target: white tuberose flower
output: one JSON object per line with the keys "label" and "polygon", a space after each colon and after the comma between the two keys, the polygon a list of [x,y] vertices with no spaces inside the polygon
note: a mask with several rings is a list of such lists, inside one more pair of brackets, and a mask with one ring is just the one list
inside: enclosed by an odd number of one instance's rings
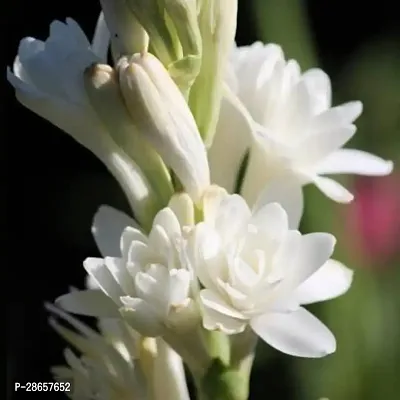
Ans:
{"label": "white tuberose flower", "polygon": [[137,348],[139,336],[122,321],[118,320],[103,320],[99,322],[99,332],[95,331],[75,318],[49,304],[48,309],[69,323],[76,330],[71,330],[58,323],[55,319],[51,319],[50,323],[57,332],[82,354],[78,358],[70,348],[65,350],[65,358],[68,365],[53,367],[52,372],[57,380],[71,383],[71,389],[67,394],[72,400],[88,399],[111,400],[133,400],[146,398],[147,387],[138,360]]}
{"label": "white tuberose flower", "polygon": [[108,42],[108,37],[104,33],[104,22],[101,14],[92,46],[82,30],[74,20],[68,18],[65,23],[58,21],[52,22],[50,26],[50,34],[45,42],[31,37],[27,37],[21,40],[17,56],[14,62],[13,70],[7,69],[8,80],[15,88],[17,99],[26,107],[70,135],[78,142],[92,152],[104,163],[120,184],[125,193],[141,224],[148,225],[148,219],[153,217],[156,206],[154,199],[155,195],[142,171],[112,139],[92,107],[85,90],[83,73],[91,64],[102,62]]}
{"label": "white tuberose flower", "polygon": [[[83,84],[83,73],[89,65],[103,61],[92,49],[91,45],[83,31],[75,21],[69,18],[65,22],[53,21],[50,26],[50,34],[45,42],[31,37],[27,37],[21,40],[18,51],[18,55],[15,60],[12,73],[9,68],[7,72],[8,79],[15,88],[17,98],[22,104],[69,134],[81,144],[96,153],[100,150],[101,140],[99,140],[103,129],[95,114],[91,109]],[[100,49],[101,45],[97,42],[96,47]]]}
{"label": "white tuberose flower", "polygon": [[227,195],[225,190],[205,200],[205,222],[196,225],[189,242],[188,253],[198,277],[205,288],[200,293],[200,300],[203,307],[203,326],[208,329],[218,329],[228,334],[240,333],[249,325],[262,339],[277,349],[288,354],[306,357],[321,357],[333,352],[336,346],[334,336],[321,322],[300,305],[335,297],[345,292],[350,286],[352,275],[348,269],[336,261],[329,260],[335,244],[335,237],[326,233],[315,233],[303,235],[296,230],[291,230],[288,226],[295,226],[298,222],[289,220],[288,215],[300,215],[295,203],[285,203],[288,214],[279,203],[271,203],[274,198],[264,193],[252,212],[242,197],[235,195]]}
{"label": "white tuberose flower", "polygon": [[[234,49],[232,60],[233,76],[229,76],[229,85],[247,109],[247,120],[251,120],[254,137],[247,171],[241,193],[251,205],[256,199],[260,191],[270,180],[290,175],[296,177],[301,184],[313,183],[325,194],[337,202],[350,202],[353,197],[345,188],[335,181],[322,175],[349,173],[365,175],[386,175],[392,171],[392,163],[362,151],[342,148],[356,132],[353,122],[362,113],[362,104],[358,101],[350,102],[333,108],[331,104],[331,85],[329,77],[320,69],[311,69],[302,74],[297,62],[293,60],[286,61],[281,48],[274,44],[265,45],[256,43],[251,46]],[[239,119],[222,113],[214,145],[220,148],[228,143],[247,141],[240,152],[231,154],[239,160],[230,164],[237,166],[250,144],[244,133],[236,129],[245,129],[243,123],[229,124],[230,119]],[[210,160],[211,169],[218,168],[218,160]],[[232,187],[232,179],[227,176],[227,184]],[[225,186],[225,182],[214,181],[215,183]],[[232,109],[236,113],[244,110]],[[237,140],[233,135],[242,136]],[[222,164],[229,161],[221,160]]]}
{"label": "white tuberose flower", "polygon": [[[177,353],[160,338],[154,339],[152,344],[148,337],[142,344],[149,356],[154,358],[152,362],[142,360],[143,353],[140,358],[146,366],[145,372],[148,385],[152,386],[156,398],[179,400],[188,400],[189,396],[182,359]],[[126,227],[137,227],[135,221],[125,214],[111,207],[102,205],[94,216],[92,231],[96,243],[103,257],[117,257],[121,258],[120,239]],[[75,292],[73,296],[67,295],[60,298],[57,304],[72,312],[90,315],[97,314],[102,308],[104,315],[112,315],[115,311],[115,305],[101,289],[93,276],[88,275],[86,284],[90,291]],[[192,224],[190,207],[191,203],[182,209],[183,213],[179,214],[179,219],[182,224]],[[107,320],[114,324],[118,324],[117,320]]]}
{"label": "white tuberose flower", "polygon": [[[155,218],[152,229],[148,237],[136,228],[128,227],[123,231],[120,244],[121,257],[89,258],[84,263],[84,267],[95,283],[107,296],[105,296],[97,290],[80,291],[72,292],[61,297],[57,301],[60,306],[69,311],[87,315],[116,317],[119,310],[134,328],[146,336],[160,336],[166,328],[183,329],[194,322],[192,317],[196,317],[197,313],[194,309],[194,303],[190,296],[192,276],[191,272],[180,267],[180,241],[184,233],[184,227],[194,225],[194,206],[188,194],[175,195],[171,200],[169,206],[160,211]],[[103,240],[95,233],[98,242],[103,248]]]}

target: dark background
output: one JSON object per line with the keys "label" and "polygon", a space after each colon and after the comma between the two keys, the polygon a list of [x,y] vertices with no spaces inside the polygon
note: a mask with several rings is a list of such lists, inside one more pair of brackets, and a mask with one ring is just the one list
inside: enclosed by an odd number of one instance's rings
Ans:
{"label": "dark background", "polygon": [[[91,218],[100,204],[108,204],[126,211],[128,207],[119,189],[100,162],[66,135],[18,104],[14,97],[12,87],[5,88],[4,114],[6,119],[5,130],[6,142],[7,203],[6,214],[7,260],[3,262],[3,288],[7,304],[7,382],[10,386],[10,399],[24,399],[26,395],[13,393],[14,382],[37,381],[52,381],[49,371],[49,366],[61,363],[64,344],[48,326],[43,304],[66,292],[70,285],[82,287],[84,275],[81,264],[86,257],[98,254],[90,233]],[[396,1],[382,0],[376,2],[333,0],[326,1],[310,0],[307,5],[321,64],[334,79],[342,67],[361,46],[387,32],[395,32],[398,38],[399,20]],[[73,17],[91,37],[99,9],[97,2],[77,0],[58,2],[14,0],[8,3],[2,47],[6,49],[6,64],[11,65],[16,54],[19,41],[24,35],[43,39],[47,38],[50,21]],[[277,356],[269,368],[263,367],[254,369],[251,398],[293,399],[297,390],[296,381],[288,364]],[[237,40],[240,45],[249,44],[258,38],[251,12],[252,1],[241,0],[240,5]],[[55,393],[38,395],[44,398],[58,398]]]}

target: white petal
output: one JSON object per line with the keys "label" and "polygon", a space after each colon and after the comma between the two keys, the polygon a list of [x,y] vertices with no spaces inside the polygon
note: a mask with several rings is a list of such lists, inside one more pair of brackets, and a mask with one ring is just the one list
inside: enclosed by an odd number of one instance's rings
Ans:
{"label": "white petal", "polygon": [[97,245],[103,257],[121,257],[120,242],[122,233],[126,227],[138,227],[136,222],[126,214],[111,207],[106,205],[101,205],[94,216],[91,230]]}
{"label": "white petal", "polygon": [[333,235],[325,233],[313,233],[301,236],[299,232],[295,231],[289,231],[274,261],[274,267],[271,273],[268,277],[270,282],[281,280],[283,277],[283,281],[276,286],[276,292],[279,296],[284,296],[289,294],[312,275],[320,268],[321,268],[330,257],[333,251],[336,240]]}
{"label": "white petal", "polygon": [[316,176],[313,179],[314,184],[328,197],[333,200],[339,203],[348,203],[352,201],[354,197],[347,189],[340,184],[334,180],[330,178]]}
{"label": "white petal", "polygon": [[381,176],[390,174],[393,169],[393,162],[385,160],[368,152],[352,149],[340,149],[330,155],[319,164],[317,166],[315,172],[319,174],[347,174],[345,173],[373,176]]}
{"label": "white petal", "polygon": [[[159,225],[153,225],[152,229],[149,236],[149,248],[151,248],[153,257],[161,263],[168,263],[173,260],[173,249],[172,243],[175,236],[169,237],[165,229]],[[149,255],[151,253],[148,251]],[[154,260],[151,262],[155,262]]]}
{"label": "white petal", "polygon": [[273,88],[268,87],[270,83],[277,88],[280,85],[282,80],[279,72],[283,72],[285,64],[284,56],[281,48],[274,44],[263,45],[262,43],[256,43],[251,46],[236,49],[233,60],[239,87],[238,93],[240,98],[256,120],[268,106],[270,98],[274,96],[278,91]]}
{"label": "white petal", "polygon": [[16,97],[19,102],[27,108],[65,132],[72,136],[76,141],[99,157],[103,156],[103,145],[102,141],[98,139],[100,135],[105,135],[107,134],[100,124],[96,116],[90,111],[85,108],[80,107],[68,102],[63,99],[51,97],[42,93],[39,98],[36,93],[29,90],[16,90]]}
{"label": "white petal", "polygon": [[286,63],[285,58],[273,60],[273,64],[265,63],[263,67],[268,64],[268,74],[264,74],[264,78],[255,80],[258,84],[256,97],[249,89],[248,93],[251,103],[247,103],[249,100],[244,101],[250,111],[254,119],[265,126],[275,126],[282,121],[281,115],[288,106],[289,95],[291,92],[295,83],[297,72],[296,63]]}
{"label": "white petal", "polygon": [[155,398],[169,400],[190,400],[190,396],[188,391],[182,358],[169,346],[160,338],[157,341],[157,357],[155,358],[154,369],[152,372],[155,391]]}
{"label": "white petal", "polygon": [[[230,305],[235,309],[240,310],[250,310],[254,308],[254,302],[252,297],[245,293],[251,291],[255,285],[254,283],[258,278],[255,274],[254,270],[249,266],[243,262],[239,265],[234,265],[235,269],[234,271],[230,271],[232,275],[235,274],[234,279],[235,279],[233,287],[230,283],[220,281],[220,286],[225,292],[224,296],[228,296]],[[239,291],[243,289],[243,292]],[[233,278],[230,279],[233,281]]]}
{"label": "white petal", "polygon": [[331,84],[329,76],[323,71],[320,69],[314,68],[305,72],[302,77],[307,86],[309,93],[313,100],[313,114],[315,115],[320,113],[328,109],[331,105]]}
{"label": "white petal", "polygon": [[[34,85],[29,76],[27,72],[21,62],[20,57],[21,56],[17,55],[14,60],[12,71],[12,73],[10,67],[7,67],[7,78],[9,78],[9,74],[14,74],[16,78],[17,78],[23,81],[27,84],[33,87],[34,87]],[[14,83],[13,86],[15,86]]]}
{"label": "white petal", "polygon": [[255,78],[259,75],[268,75],[260,77],[261,81],[268,79],[271,73],[272,68],[278,59],[283,59],[284,55],[280,46],[272,43],[268,44],[263,44],[262,42],[258,41],[249,46],[234,47],[231,57],[232,64],[234,65],[241,83],[245,86],[250,80]]}
{"label": "white petal", "polygon": [[[64,25],[66,28],[65,27],[63,31],[60,31],[60,36],[65,39],[66,34],[69,33],[70,35],[70,39],[74,38],[75,44],[74,42],[75,47],[78,44],[84,48],[86,49],[90,44],[86,36],[86,35],[80,26],[74,19],[70,18],[66,18],[66,24],[59,23],[61,24],[59,25]],[[50,27],[50,36],[52,35],[51,26]]]}
{"label": "white petal", "polygon": [[217,215],[220,208],[221,204],[229,195],[227,191],[220,186],[212,185],[206,191],[203,197],[203,209],[204,221],[213,226],[214,226]]}
{"label": "white petal", "polygon": [[101,12],[98,19],[96,26],[95,31],[92,42],[92,47],[91,45],[92,50],[103,62],[107,62],[107,57],[110,41],[110,33],[106,24],[104,17],[104,13]]}
{"label": "white petal", "polygon": [[98,135],[104,134],[104,130],[88,104],[83,84],[82,75],[85,68],[98,60],[95,54],[91,51],[86,36],[75,21],[68,19],[66,24],[55,20],[50,26],[50,36],[44,43],[33,38],[25,38],[20,42],[19,54],[15,63],[15,72],[24,82],[14,79],[12,74],[8,73],[9,80],[17,89],[16,94],[17,98],[23,105],[68,133],[84,146],[98,155],[101,140],[98,140]]}
{"label": "white petal", "polygon": [[84,366],[82,362],[70,349],[66,349],[64,353],[65,358],[69,366],[70,365],[72,368],[72,370],[83,371],[85,367]]}
{"label": "white petal", "polygon": [[301,236],[299,252],[293,264],[291,274],[288,278],[291,281],[295,284],[299,284],[303,282],[307,279],[326,263],[326,262],[332,255],[336,241],[335,237],[333,235],[326,233],[312,233]]}
{"label": "white petal", "polygon": [[191,275],[188,270],[180,269],[174,269],[170,271],[170,275],[169,280],[170,280],[169,295],[169,301],[173,306],[177,306],[185,302],[189,295],[189,292],[191,280]]}
{"label": "white petal", "polygon": [[[34,85],[47,94],[56,96],[67,101],[71,101],[77,104],[84,104],[86,100],[82,76],[85,69],[92,64],[99,61],[95,54],[90,50],[89,43],[80,27],[73,20],[68,20],[68,24],[64,24],[58,21],[54,21],[50,27],[50,36],[46,41],[43,50],[27,57],[23,53],[19,55],[24,68]],[[36,39],[30,38],[23,39],[32,42]]]}
{"label": "white petal", "polygon": [[41,98],[46,97],[39,89],[34,86],[19,60],[19,56],[14,60],[13,73],[9,67],[7,67],[7,79],[12,86],[16,89],[21,92],[30,94],[32,96],[37,98]]}
{"label": "white petal", "polygon": [[122,316],[126,321],[129,324],[142,335],[150,337],[156,337],[161,335],[164,329],[163,323],[159,316],[155,311],[153,307],[141,299],[128,297],[124,297],[120,299],[125,306],[119,309]]}
{"label": "white petal", "polygon": [[338,261],[330,259],[319,269],[297,288],[294,294],[296,300],[301,304],[310,304],[335,298],[347,292],[351,285],[353,277],[353,271],[348,268]]}
{"label": "white petal", "polygon": [[255,139],[250,152],[248,166],[244,178],[241,194],[250,206],[254,205],[261,193],[271,182],[278,181],[285,181],[288,175],[292,181],[295,177],[291,171],[292,163],[288,149],[279,143],[264,129],[260,128],[255,134]]}
{"label": "white petal", "polygon": [[216,215],[215,226],[215,230],[219,233],[222,240],[227,243],[236,235],[241,233],[244,226],[248,221],[251,216],[250,210],[245,200],[240,195],[232,195],[222,200],[222,201]]}
{"label": "white petal", "polygon": [[350,140],[354,135],[356,131],[356,127],[352,124],[347,126],[338,128],[331,130],[322,131],[313,135],[309,135],[297,145],[296,158],[297,162],[302,166],[309,166],[321,161],[332,153],[340,148]]}
{"label": "white petal", "polygon": [[[147,245],[139,241],[135,241],[131,243],[130,242],[128,254],[126,255],[127,267],[131,271],[132,277],[136,274],[134,272],[139,268],[140,269],[146,266],[150,262],[151,254]],[[132,270],[130,269],[132,266]]]}
{"label": "white petal", "polygon": [[120,304],[119,298],[124,295],[124,293],[108,269],[105,265],[104,260],[100,258],[88,258],[84,261],[83,265],[88,274],[92,276],[104,293],[109,296],[112,300],[118,304]]}
{"label": "white petal", "polygon": [[224,188],[230,193],[234,192],[240,168],[247,150],[250,146],[252,135],[252,129],[250,117],[241,102],[232,94],[226,93],[222,101],[221,109],[215,136],[211,147],[208,152],[208,156],[212,183],[216,184]]}
{"label": "white petal", "polygon": [[231,317],[220,313],[214,310],[204,306],[203,311],[203,325],[205,329],[210,330],[218,330],[226,334],[236,334],[244,331],[247,325],[248,321],[240,320]]}
{"label": "white petal", "polygon": [[147,271],[146,273],[140,271],[135,278],[135,285],[137,296],[141,298],[154,307],[157,311],[158,315],[166,316],[168,314],[168,310],[170,306],[169,297],[169,276],[168,269],[160,265],[152,265]]}
{"label": "white petal", "polygon": [[66,312],[62,309],[50,303],[45,303],[45,308],[53,314],[61,318],[67,322],[73,327],[81,334],[85,337],[94,341],[96,341],[100,337],[99,333],[95,331],[87,325],[75,317]]}
{"label": "white petal", "polygon": [[276,349],[287,354],[300,357],[316,358],[323,357],[336,351],[336,341],[333,335],[328,328],[304,308],[301,308],[296,311],[291,313],[274,313],[262,315],[251,320],[251,327],[264,341]]}
{"label": "white petal", "polygon": [[[268,116],[264,121],[264,125],[273,129],[277,140],[282,140],[285,144],[296,143],[301,137],[301,136],[307,133],[307,127],[309,126],[309,122],[313,117],[313,108],[319,107],[319,100],[312,97],[307,86],[305,81],[301,81],[295,85],[294,83],[290,84],[289,81],[285,90],[288,92],[285,96],[284,101],[277,105],[281,108],[276,110],[271,117]],[[269,118],[275,118],[275,122],[271,124],[269,122]]]}
{"label": "white petal", "polygon": [[177,195],[173,195],[167,207],[172,210],[178,221],[181,227],[188,226],[192,226],[194,223],[194,205],[192,199],[186,193],[182,193]]}
{"label": "white petal", "polygon": [[[281,84],[282,86],[282,90],[281,94],[283,98],[295,94],[296,96],[296,92],[300,87],[300,95],[299,99],[301,99],[308,103],[309,99],[308,100],[309,95],[305,82],[299,80],[301,76],[301,71],[298,62],[292,59],[293,60],[289,60],[284,68],[283,79]],[[309,110],[309,105],[307,105],[305,110]],[[302,108],[302,104],[298,104]]]}
{"label": "white petal", "polygon": [[20,62],[23,66],[24,72],[30,83],[37,88],[40,92],[55,96],[61,97],[63,92],[61,84],[59,80],[59,70],[55,69],[54,54],[50,51],[46,51],[46,45],[41,41],[31,37],[26,37],[20,41],[18,54]]}
{"label": "white petal", "polygon": [[[62,318],[66,321],[80,333],[84,336],[77,338],[76,333],[68,329],[63,327],[56,322],[52,324],[58,333],[82,352],[88,354],[100,355],[106,359],[108,359],[115,368],[115,372],[117,376],[122,376],[126,364],[120,354],[115,348],[105,341],[103,337],[98,333],[85,324],[81,322],[77,319],[57,308],[50,305],[46,305],[46,308],[53,313]],[[89,359],[86,357],[85,362]]]}
{"label": "white petal", "polygon": [[125,262],[121,258],[113,257],[107,257],[103,260],[106,266],[111,273],[116,282],[117,282],[123,291],[127,294],[133,294],[135,290],[134,286],[133,277],[129,273],[126,267]]}
{"label": "white petal", "polygon": [[246,317],[240,312],[232,307],[221,297],[217,294],[211,290],[207,289],[203,289],[200,293],[200,299],[204,307],[211,309],[221,314],[237,319],[242,320],[246,320]]}
{"label": "white petal", "polygon": [[87,290],[83,291],[75,291],[64,295],[57,298],[55,302],[57,306],[58,306],[69,312],[83,315],[92,316],[103,318],[107,318],[118,317],[119,315],[118,309],[115,303],[105,294],[100,290]]}
{"label": "white petal", "polygon": [[268,233],[268,235],[272,237],[276,237],[281,238],[288,229],[288,217],[285,211],[280,204],[276,203],[271,203],[264,206],[254,213],[249,223],[259,228],[260,231]]}
{"label": "white petal", "polygon": [[129,252],[131,247],[133,243],[144,244],[142,245],[147,245],[148,239],[141,231],[141,230],[135,227],[130,226],[126,226],[123,231],[120,237],[120,242],[119,244],[120,252],[124,256],[126,256],[126,253]]}
{"label": "white petal", "polygon": [[22,64],[26,60],[33,57],[39,53],[44,50],[45,46],[44,42],[31,37],[26,37],[21,40],[19,44],[18,51],[18,55]]}
{"label": "white petal", "polygon": [[281,280],[287,276],[293,276],[293,266],[297,262],[301,244],[302,237],[299,231],[292,230],[287,232],[274,258],[272,268],[268,276],[268,282],[273,283],[277,282]]}
{"label": "white petal", "polygon": [[97,282],[91,275],[87,275],[85,278],[85,287],[90,290],[95,290],[100,289],[100,288]]}
{"label": "white petal", "polygon": [[336,107],[331,108],[317,116],[313,120],[310,128],[312,133],[317,133],[323,131],[328,131],[337,128],[346,126],[352,123],[356,119],[357,119],[362,112],[363,106],[360,101],[352,101]]}
{"label": "white petal", "polygon": [[[85,372],[86,370],[82,360],[77,357],[72,351],[72,350],[68,348],[64,350],[64,356],[67,364],[69,368],[67,368],[68,372],[65,376],[67,378],[78,379],[84,380]],[[59,324],[52,320],[50,320],[50,324],[56,332],[60,333]],[[79,394],[84,393],[85,389],[84,389],[79,386],[76,390]],[[61,375],[63,372],[61,369]]]}
{"label": "white petal", "polygon": [[288,217],[289,229],[297,229],[299,225],[303,212],[303,195],[301,186],[297,180],[287,178],[284,182],[281,180],[277,180],[269,183],[261,193],[253,208],[253,213],[266,204],[275,202],[280,204],[286,212]]}
{"label": "white petal", "polygon": [[158,212],[153,222],[153,227],[158,225],[163,228],[168,237],[172,237],[175,235],[180,235],[181,229],[179,222],[172,209],[167,207]]}
{"label": "white petal", "polygon": [[187,251],[188,258],[195,271],[198,278],[203,285],[209,289],[215,287],[216,283],[216,277],[218,277],[227,266],[225,257],[221,247],[221,241],[219,235],[211,227],[204,223],[199,223],[195,228],[188,242]]}

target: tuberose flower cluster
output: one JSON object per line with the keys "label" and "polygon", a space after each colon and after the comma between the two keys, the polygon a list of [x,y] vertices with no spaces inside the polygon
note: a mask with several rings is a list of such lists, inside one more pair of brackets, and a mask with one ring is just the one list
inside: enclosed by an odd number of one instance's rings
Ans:
{"label": "tuberose flower cluster", "polygon": [[[231,384],[238,400],[246,399],[247,388],[238,391],[233,380],[222,389],[209,376],[233,370],[248,385],[249,368],[246,360],[253,359],[257,337],[283,353],[301,357],[323,357],[335,351],[337,342],[329,329],[303,306],[338,297],[350,288],[353,272],[332,257],[336,240],[330,233],[302,233],[298,231],[303,209],[303,186],[313,184],[334,202],[349,203],[354,195],[327,174],[388,175],[393,163],[359,150],[343,148],[356,132],[354,122],[363,110],[359,100],[332,107],[330,78],[319,68],[302,72],[296,60],[286,60],[283,50],[276,44],[257,43],[243,48],[235,45],[237,1],[219,0],[100,0],[102,10],[92,42],[73,19],[51,22],[49,36],[44,42],[30,37],[22,38],[13,67],[6,72],[20,103],[74,138],[101,160],[119,183],[131,206],[133,218],[104,205],[94,217],[92,231],[102,257],[86,259],[83,264],[88,276],[86,289],[70,291],[48,306],[53,317],[51,324],[81,355],[65,351],[67,365],[53,370],[56,378],[73,382],[72,399],[151,399],[184,400],[189,398],[183,367],[185,362],[205,400],[223,399]],[[68,313],[98,317],[101,330],[94,331]],[[59,324],[60,319],[74,327],[74,331]]]}

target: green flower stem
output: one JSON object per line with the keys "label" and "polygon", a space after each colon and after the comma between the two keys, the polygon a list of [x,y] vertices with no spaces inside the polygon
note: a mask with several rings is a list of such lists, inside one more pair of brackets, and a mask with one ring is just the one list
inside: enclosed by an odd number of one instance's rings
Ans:
{"label": "green flower stem", "polygon": [[251,330],[248,326],[245,331],[239,334],[233,335],[230,338],[230,349],[231,347],[230,365],[241,370],[247,368],[251,368],[252,362],[254,355],[255,350],[258,339],[257,335]]}
{"label": "green flower stem", "polygon": [[273,42],[282,46],[287,56],[295,59],[299,62],[302,69],[306,69],[317,66],[318,62],[310,30],[308,28],[309,25],[307,15],[307,11],[302,0],[258,0],[254,2],[254,13],[259,37],[265,42]]}
{"label": "green flower stem", "polygon": [[208,353],[213,359],[217,359],[221,360],[224,364],[228,365],[230,361],[230,347],[229,338],[224,334],[220,332],[216,331],[204,331],[204,340],[207,347]]}
{"label": "green flower stem", "polygon": [[193,376],[195,380],[197,380],[204,375],[212,361],[212,357],[208,354],[208,350],[203,338],[201,329],[197,326],[192,328],[192,330],[181,333],[167,330],[164,334],[163,338],[167,344],[173,348],[182,358]]}
{"label": "green flower stem", "polygon": [[225,365],[220,359],[215,359],[198,386],[199,393],[197,397],[201,400],[247,400],[249,392],[249,378],[248,374],[244,374],[238,370]]}
{"label": "green flower stem", "polygon": [[251,331],[230,337],[216,331],[209,331],[205,333],[205,339],[208,351],[213,360],[207,371],[200,380],[197,381],[198,396],[199,400],[248,400],[250,374],[254,357],[254,350],[257,338]]}

